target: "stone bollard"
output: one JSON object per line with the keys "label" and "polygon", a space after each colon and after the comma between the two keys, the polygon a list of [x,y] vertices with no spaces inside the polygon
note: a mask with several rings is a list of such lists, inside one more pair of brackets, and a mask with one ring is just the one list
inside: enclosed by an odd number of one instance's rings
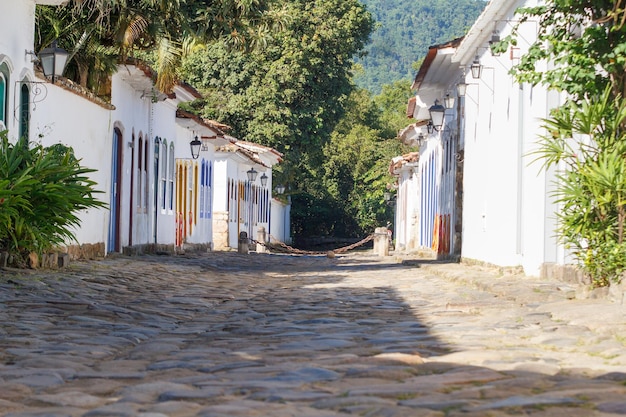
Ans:
{"label": "stone bollard", "polygon": [[379,227],[375,229],[374,244],[374,253],[379,256],[389,256],[389,244],[388,229],[385,227]]}
{"label": "stone bollard", "polygon": [[58,263],[57,264],[59,268],[65,268],[69,266],[70,260],[70,255],[67,253],[60,253],[57,255],[57,259]]}
{"label": "stone bollard", "polygon": [[58,267],[58,253],[54,252],[52,252],[47,254],[47,267],[53,269],[59,268]]}
{"label": "stone bollard", "polygon": [[247,254],[249,253],[249,242],[247,232],[243,231],[239,233],[238,249],[238,253]]}
{"label": "stone bollard", "polygon": [[257,237],[256,252],[259,253],[267,253],[268,251],[266,247],[263,243],[267,242],[266,241],[266,232],[265,228],[262,226],[259,228],[257,232]]}

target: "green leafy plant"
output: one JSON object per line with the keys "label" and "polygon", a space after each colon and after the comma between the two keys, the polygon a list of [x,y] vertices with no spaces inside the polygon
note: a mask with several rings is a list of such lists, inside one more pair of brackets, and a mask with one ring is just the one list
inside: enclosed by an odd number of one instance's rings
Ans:
{"label": "green leafy plant", "polygon": [[626,12],[621,1],[603,0],[584,0],[573,2],[566,0],[547,0],[536,6],[516,10],[518,21],[511,34],[493,47],[496,52],[502,52],[524,40],[517,29],[527,23],[535,27],[537,36],[519,62],[510,71],[519,83],[541,84],[552,90],[565,92],[566,104],[555,111],[550,119],[545,121],[546,134],[536,155],[548,166],[555,166],[559,169],[557,199],[561,205],[559,234],[564,243],[572,249],[589,274],[595,286],[605,286],[620,280],[626,269],[626,248],[624,244],[624,235],[626,184],[626,146],[624,134],[626,127],[624,99],[626,91]]}
{"label": "green leafy plant", "polygon": [[626,242],[624,238],[626,217],[626,135],[623,127],[626,122],[626,99],[612,97],[610,85],[600,97],[586,99],[579,104],[571,103],[556,110],[551,118],[543,121],[547,133],[541,139],[536,155],[544,163],[544,167],[556,166],[558,170],[556,198],[561,207],[558,232],[564,244],[569,247],[588,273],[594,286],[606,286],[612,282],[619,282],[626,269]]}
{"label": "green leafy plant", "polygon": [[27,256],[31,251],[40,254],[54,247],[75,239],[74,229],[80,225],[79,211],[91,208],[106,207],[106,204],[96,199],[94,195],[98,193],[93,187],[97,184],[87,175],[95,170],[80,166],[80,161],[75,157],[71,148],[58,144],[48,147],[37,144],[32,144],[25,138],[21,138],[13,145],[8,139],[6,131],[0,133],[0,250],[12,253],[18,265],[24,265]]}

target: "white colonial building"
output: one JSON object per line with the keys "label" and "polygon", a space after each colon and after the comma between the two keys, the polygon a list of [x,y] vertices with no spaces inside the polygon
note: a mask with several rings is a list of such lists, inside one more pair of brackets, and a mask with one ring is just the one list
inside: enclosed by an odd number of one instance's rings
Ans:
{"label": "white colonial building", "polygon": [[[447,43],[430,47],[420,69],[413,82],[412,89],[417,90],[417,95],[409,101],[407,116],[417,120],[399,133],[399,139],[408,145],[416,147],[418,153],[410,162],[398,164],[392,160],[391,172],[398,177],[398,188],[396,222],[396,248],[407,250],[425,249],[432,250],[437,257],[448,258],[460,252],[460,242],[458,234],[461,223],[459,196],[461,192],[457,176],[462,168],[459,157],[460,103],[450,89],[450,82],[458,73],[457,68],[451,64],[451,58],[461,40],[455,40]],[[432,122],[431,112],[434,116]]]}
{"label": "white colonial building", "polygon": [[[492,0],[464,38],[430,48],[413,85],[416,91],[416,105],[411,113],[417,122],[401,132],[400,139],[419,144],[420,190],[417,197],[419,203],[419,234],[415,238],[423,246],[427,246],[431,223],[438,220],[424,211],[434,207],[437,216],[444,216],[437,227],[450,215],[450,225],[443,228],[444,235],[450,238],[450,253],[460,253],[462,258],[505,267],[521,267],[527,275],[547,274],[553,266],[566,266],[570,260],[555,236],[555,214],[558,209],[551,196],[555,178],[553,171],[542,171],[540,163],[533,163],[532,152],[537,149],[538,138],[541,133],[541,119],[548,117],[549,111],[560,103],[560,95],[542,87],[517,83],[508,72],[536,38],[537,22],[525,22],[518,28],[518,43],[499,56],[492,53],[490,44],[508,35],[519,20],[515,12],[519,7],[537,5],[535,1]],[[422,127],[430,118],[428,111],[437,98],[442,104],[448,94],[456,99],[454,105],[446,111],[442,129],[430,136]],[[433,241],[439,236],[435,227]],[[458,171],[447,176],[448,169]],[[435,166],[427,167],[435,160]]]}

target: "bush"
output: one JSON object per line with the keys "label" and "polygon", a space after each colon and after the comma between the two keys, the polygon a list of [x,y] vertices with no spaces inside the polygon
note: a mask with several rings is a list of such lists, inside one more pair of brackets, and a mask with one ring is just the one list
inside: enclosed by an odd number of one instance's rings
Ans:
{"label": "bush", "polygon": [[0,134],[0,251],[6,251],[13,255],[17,266],[23,266],[29,253],[34,252],[40,255],[55,246],[76,240],[73,229],[80,225],[79,211],[91,208],[107,206],[93,196],[99,192],[94,189],[95,183],[87,175],[95,170],[81,167],[71,148],[59,144],[47,147],[37,144],[30,144],[27,138],[21,138],[14,144],[9,142],[7,132],[3,130]]}
{"label": "bush", "polygon": [[546,167],[557,166],[557,183],[556,200],[560,205],[558,234],[562,241],[573,253],[589,275],[594,286],[607,286],[612,282],[618,283],[626,269],[626,131],[622,128],[626,123],[626,99],[612,97],[608,88],[601,97],[589,98],[579,104],[570,103],[556,110],[550,119],[543,120],[547,134],[540,140],[540,147],[536,153]]}

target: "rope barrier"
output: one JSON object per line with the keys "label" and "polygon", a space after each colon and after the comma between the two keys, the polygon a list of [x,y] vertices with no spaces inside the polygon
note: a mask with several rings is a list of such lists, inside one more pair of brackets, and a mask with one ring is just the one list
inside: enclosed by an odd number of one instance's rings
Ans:
{"label": "rope barrier", "polygon": [[[271,241],[272,239],[276,242],[275,244],[285,249],[289,253],[305,255],[322,255],[327,256],[331,252],[334,254],[346,252],[364,244],[368,242],[374,238],[375,234],[373,233],[360,241],[350,245],[332,250],[328,251],[307,251],[295,248],[284,243],[280,241],[270,234],[269,236]],[[264,242],[260,242],[250,238],[249,240],[253,243],[262,245],[271,251],[273,247]]]}

